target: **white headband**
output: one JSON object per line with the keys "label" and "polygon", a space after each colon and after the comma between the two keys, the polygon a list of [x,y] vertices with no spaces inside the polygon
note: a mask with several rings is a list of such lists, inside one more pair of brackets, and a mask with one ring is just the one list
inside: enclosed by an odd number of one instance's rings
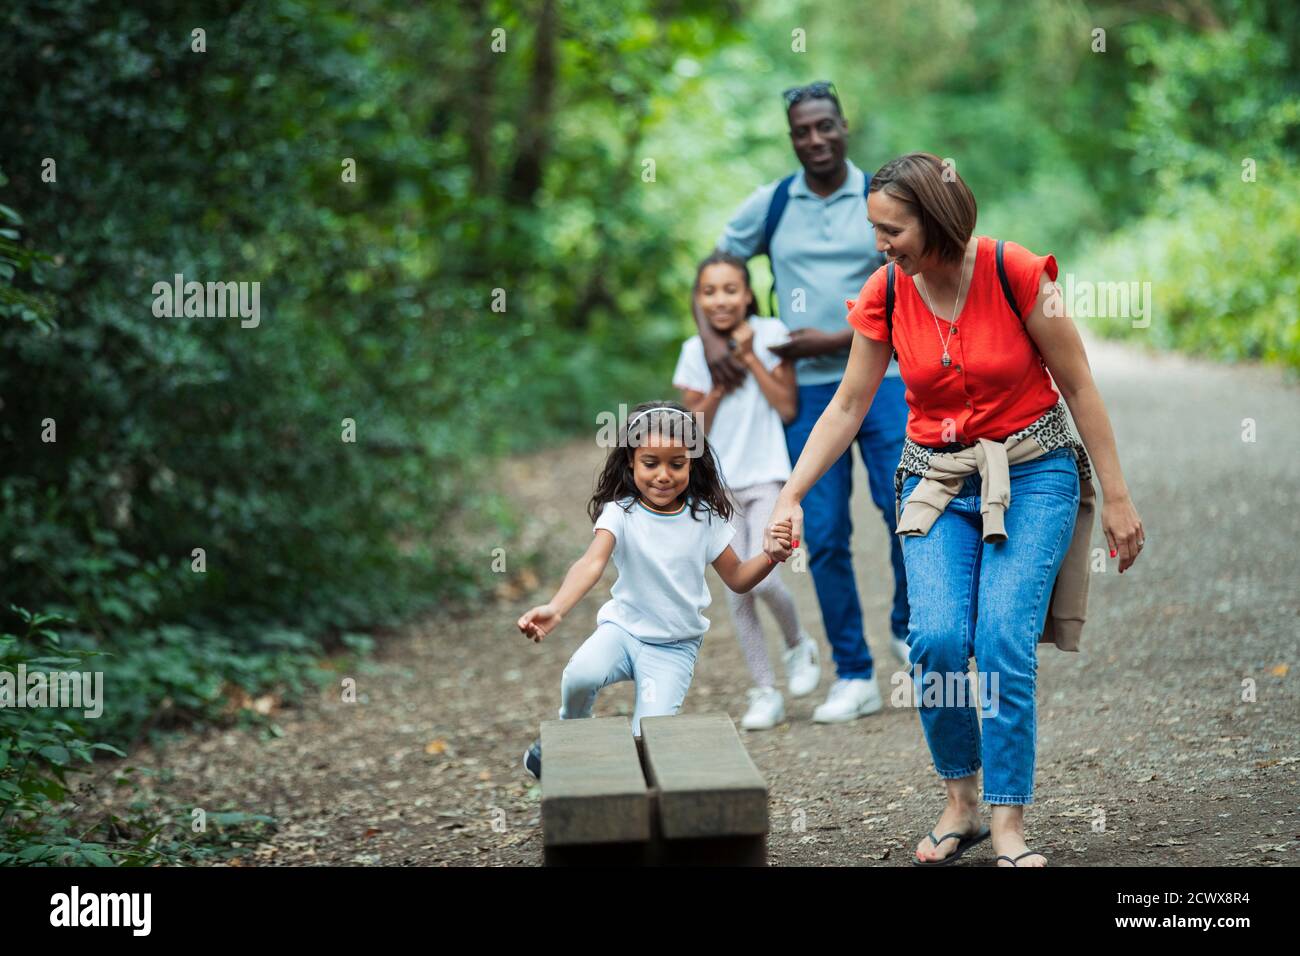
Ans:
{"label": "white headband", "polygon": [[655,406],[640,413],[628,422],[627,428],[629,432],[637,420],[655,411],[668,411],[683,415],[689,422],[695,423],[692,417],[686,412],[666,406]]}

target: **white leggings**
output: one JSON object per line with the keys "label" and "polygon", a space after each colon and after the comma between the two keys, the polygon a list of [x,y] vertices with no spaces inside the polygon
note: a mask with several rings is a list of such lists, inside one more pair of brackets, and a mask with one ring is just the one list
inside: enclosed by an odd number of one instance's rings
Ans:
{"label": "white leggings", "polygon": [[[798,645],[800,629],[794,600],[780,578],[781,569],[778,565],[756,588],[742,595],[727,588],[726,595],[731,608],[737,636],[755,685],[759,687],[775,686],[776,681],[757,611],[757,597],[762,597],[777,620],[786,646],[792,648]],[[741,509],[734,522],[737,530],[731,544],[741,561],[761,553],[765,526],[771,515],[782,486],[781,482],[770,482],[732,490],[733,497]]]}

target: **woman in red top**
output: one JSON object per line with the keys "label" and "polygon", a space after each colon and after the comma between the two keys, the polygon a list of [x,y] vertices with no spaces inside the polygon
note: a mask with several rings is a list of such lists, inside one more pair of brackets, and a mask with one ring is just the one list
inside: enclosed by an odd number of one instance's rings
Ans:
{"label": "woman in red top", "polygon": [[[872,178],[867,206],[879,248],[894,265],[893,318],[886,318],[886,266],[874,273],[850,308],[848,322],[855,330],[846,374],[834,399],[818,421],[775,507],[769,526],[790,518],[796,548],[802,534],[801,498],[848,446],[857,431],[896,348],[909,407],[908,438],[895,482],[904,503],[920,481],[931,454],[1029,434],[1046,454],[1009,466],[1011,501],[1005,515],[1006,541],[986,542],[981,537],[980,476],[972,474],[924,535],[902,538],[910,601],[909,646],[922,725],[938,772],[947,787],[947,804],[933,831],[917,844],[915,862],[924,866],[949,862],[991,833],[998,865],[1043,866],[1047,858],[1025,846],[1023,810],[1032,799],[1036,720],[1036,648],[1056,574],[1072,533],[1081,489],[1095,463],[1103,495],[1102,526],[1121,573],[1134,563],[1143,544],[1143,529],[1123,478],[1110,421],[1090,372],[1082,341],[1062,306],[1054,257],[1036,256],[1011,242],[1003,244],[1006,290],[996,265],[996,240],[974,236],[975,198],[956,172],[932,154],[912,153],[888,163]],[[982,727],[970,702],[923,698],[921,685],[942,674],[941,688],[962,686],[972,653],[980,675]],[[984,771],[984,801],[992,804],[991,830],[980,823],[978,771]],[[1062,397],[1078,427],[1083,445],[1071,433],[1061,405]],[[769,534],[768,553],[779,558],[782,545]]]}

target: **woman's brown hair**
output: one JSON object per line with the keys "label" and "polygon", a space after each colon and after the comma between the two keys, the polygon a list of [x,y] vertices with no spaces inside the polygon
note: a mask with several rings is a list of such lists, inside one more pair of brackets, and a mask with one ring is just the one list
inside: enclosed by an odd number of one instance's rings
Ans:
{"label": "woman's brown hair", "polygon": [[925,238],[924,254],[935,252],[943,259],[949,261],[961,258],[974,229],[977,216],[976,200],[954,167],[931,153],[915,152],[894,159],[882,166],[871,178],[869,192],[882,191],[912,207],[920,222]]}

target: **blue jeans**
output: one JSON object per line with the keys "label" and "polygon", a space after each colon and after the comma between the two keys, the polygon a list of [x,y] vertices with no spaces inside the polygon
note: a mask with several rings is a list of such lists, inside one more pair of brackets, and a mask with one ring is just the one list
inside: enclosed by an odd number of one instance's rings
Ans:
{"label": "blue jeans", "polygon": [[[872,678],[874,665],[866,639],[850,549],[852,526],[849,507],[852,488],[852,450],[850,446],[813,487],[801,502],[810,567],[838,678]],[[907,632],[908,596],[902,549],[897,537],[893,480],[902,452],[908,412],[902,378],[885,377],[855,437],[866,468],[871,499],[881,513],[887,530],[894,581],[891,629],[895,637],[903,638]],[[815,424],[839,388],[838,382],[798,387],[798,417],[785,428],[785,435],[791,462],[797,461]]]}
{"label": "blue jeans", "polygon": [[[971,475],[926,535],[902,539],[912,601],[908,641],[920,719],[938,774],[945,779],[968,777],[984,766],[984,801],[993,804],[1031,804],[1036,751],[1036,699],[1037,645],[1045,620],[1053,585],[1072,536],[1080,494],[1077,465],[1070,449],[1058,449],[1037,459],[1010,466],[1011,501],[1005,516],[1006,542],[983,542],[979,475]],[[977,687],[963,689],[972,653],[976,661]],[[900,499],[904,504],[920,479],[909,475],[902,485]],[[983,721],[977,722],[976,703]]]}

